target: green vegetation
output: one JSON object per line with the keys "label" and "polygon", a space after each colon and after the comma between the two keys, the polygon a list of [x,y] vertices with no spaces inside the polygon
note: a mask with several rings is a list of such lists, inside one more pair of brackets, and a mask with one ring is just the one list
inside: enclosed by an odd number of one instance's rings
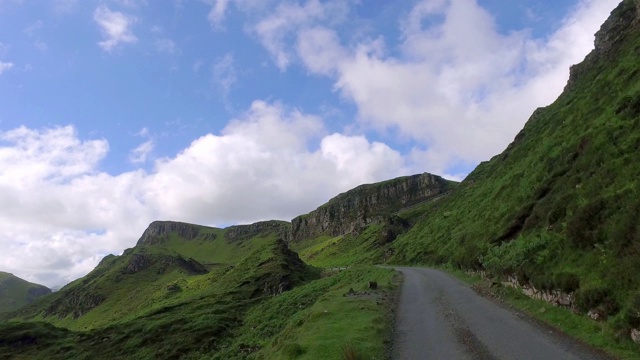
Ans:
{"label": "green vegetation", "polygon": [[[107,256],[90,274],[25,307],[3,315],[8,321],[0,323],[0,358],[59,359],[131,358],[139,359],[383,359],[388,353],[395,271],[369,266],[378,263],[418,264],[444,267],[473,282],[464,270],[483,270],[495,280],[511,276],[539,290],[557,290],[574,295],[573,306],[581,315],[525,297],[516,290],[498,287],[496,294],[533,315],[591,344],[626,358],[640,358],[638,347],[628,337],[631,330],[640,328],[640,230],[640,170],[636,159],[640,149],[640,72],[637,59],[640,48],[640,27],[628,25],[636,10],[634,0],[624,0],[603,28],[610,33],[598,36],[599,49],[573,69],[569,86],[553,105],[537,110],[506,151],[481,164],[459,185],[433,176],[440,197],[405,208],[402,200],[369,201],[392,186],[397,190],[399,179],[358,187],[320,206],[317,219],[310,214],[297,217],[292,224],[277,221],[223,229],[180,223],[160,222],[152,224],[136,247],[119,256]],[[293,240],[294,254],[280,238],[285,229]],[[405,192],[412,197],[421,175],[413,177]],[[602,320],[594,322],[583,314],[597,312]],[[6,274],[0,273],[0,291],[7,291],[2,279]],[[378,283],[376,289],[368,288],[371,281]],[[339,236],[318,236],[346,232]]]}
{"label": "green vegetation", "polygon": [[[122,256],[107,256],[90,274],[68,285],[59,291],[7,316],[11,320],[0,324],[0,358],[59,359],[107,358],[158,359],[182,358],[187,359],[265,359],[314,358],[318,355],[336,358],[347,341],[361,344],[358,352],[370,358],[385,358],[391,331],[390,303],[394,290],[394,271],[373,267],[357,267],[342,271],[327,271],[320,277],[320,269],[308,266],[273,233],[263,233],[232,243],[224,238],[224,230],[204,228],[186,238],[173,231],[127,250]],[[214,249],[227,249],[220,254],[202,254],[197,251],[199,245],[203,252]],[[223,264],[222,258],[229,261],[246,250],[244,257],[232,264]],[[212,262],[206,267],[186,254]],[[367,289],[369,280],[379,284],[377,289]]]}
{"label": "green vegetation", "polygon": [[550,106],[537,110],[511,145],[501,154],[479,165],[452,194],[424,209],[425,213],[410,230],[393,243],[393,262],[405,264],[448,264],[465,269],[485,269],[495,276],[516,275],[522,283],[529,283],[540,289],[559,289],[569,292],[576,291],[576,304],[582,312],[593,310],[603,314],[613,332],[627,333],[640,324],[638,296],[640,288],[640,227],[636,224],[640,211],[640,168],[637,164],[637,155],[640,148],[640,74],[637,57],[640,46],[640,29],[618,19],[635,17],[635,2],[623,1],[606,25],[608,45],[588,57],[584,64],[574,67],[568,89]]}
{"label": "green vegetation", "polygon": [[32,302],[38,298],[51,292],[51,290],[41,285],[30,283],[11,274],[3,272],[0,272],[0,313],[12,311]]}
{"label": "green vegetation", "polygon": [[[339,358],[342,349],[347,343],[359,344],[359,351],[368,359],[386,359],[391,333],[391,325],[390,302],[396,287],[396,273],[392,270],[366,266],[358,266],[342,271],[331,271],[321,279],[314,281],[272,298],[250,310],[246,316],[244,326],[237,329],[232,343],[223,351],[212,357],[216,359],[230,359],[243,358],[237,354],[254,350],[256,359],[326,359]],[[368,281],[374,281],[379,285],[377,290],[367,289]]]}
{"label": "green vegetation", "polygon": [[596,322],[580,314],[575,313],[541,300],[531,298],[525,295],[520,291],[511,287],[501,286],[481,278],[477,275],[470,274],[459,269],[446,265],[438,268],[453,275],[472,286],[477,292],[481,293],[521,310],[532,318],[536,319],[549,326],[559,330],[595,348],[601,349],[610,354],[623,359],[640,359],[640,353],[637,345],[628,338],[624,332],[616,332],[605,323]]}

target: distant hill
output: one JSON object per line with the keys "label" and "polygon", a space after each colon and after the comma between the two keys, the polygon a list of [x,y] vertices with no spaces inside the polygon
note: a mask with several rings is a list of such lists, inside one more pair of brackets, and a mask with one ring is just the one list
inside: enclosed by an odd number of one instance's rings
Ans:
{"label": "distant hill", "polygon": [[51,290],[44,286],[31,283],[17,277],[12,274],[4,272],[0,272],[0,313],[12,311],[18,309],[23,306],[31,303],[36,299],[44,295],[51,293]]}

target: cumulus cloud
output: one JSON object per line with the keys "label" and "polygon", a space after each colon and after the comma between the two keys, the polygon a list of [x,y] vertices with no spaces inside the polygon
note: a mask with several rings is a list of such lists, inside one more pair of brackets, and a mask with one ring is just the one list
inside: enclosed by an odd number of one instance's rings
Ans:
{"label": "cumulus cloud", "polygon": [[155,144],[153,140],[149,140],[143,143],[142,143],[131,151],[129,155],[129,161],[134,164],[139,164],[144,163],[147,161],[149,154],[154,150]]}
{"label": "cumulus cloud", "polygon": [[[4,251],[0,261],[0,268],[30,280],[50,285],[65,283],[90,271],[104,255],[121,251],[132,246],[150,222],[157,219],[167,219],[219,226],[276,218],[288,220],[297,215],[310,211],[336,194],[363,183],[373,182],[415,172],[401,154],[382,143],[369,141],[366,137],[327,133],[320,117],[275,103],[255,101],[244,114],[233,120],[218,134],[207,134],[197,139],[175,156],[157,159],[151,172],[139,170],[113,175],[99,171],[100,161],[108,154],[109,145],[105,139],[81,140],[72,126],[49,129],[31,129],[23,127],[0,134],[0,195],[3,205],[0,209],[0,245]],[[154,146],[148,140],[131,153],[141,160]]]}
{"label": "cumulus cloud", "polygon": [[131,28],[136,21],[136,18],[116,11],[112,11],[107,7],[101,4],[94,12],[94,21],[99,25],[102,35],[105,40],[98,42],[99,46],[105,51],[110,52],[118,45],[124,43],[135,43],[138,39],[132,32]]}
{"label": "cumulus cloud", "polygon": [[6,71],[11,69],[14,65],[13,63],[9,62],[4,62],[0,61],[0,75]]}
{"label": "cumulus cloud", "polygon": [[[419,1],[400,22],[401,42],[391,53],[383,37],[376,37],[345,44],[336,29],[321,20],[322,8],[311,0],[303,6],[288,5],[255,24],[260,41],[274,56],[274,61],[282,69],[289,65],[293,52],[308,71],[334,79],[334,89],[357,106],[359,123],[382,132],[393,130],[418,144],[411,154],[414,159],[429,159],[422,162],[428,171],[459,177],[479,162],[501,151],[515,135],[535,108],[549,104],[560,94],[567,80],[570,66],[582,60],[593,47],[593,35],[617,3],[617,0],[584,0],[567,16],[557,30],[545,38],[534,38],[527,29],[506,34],[499,32],[492,16],[474,0]],[[293,47],[283,40],[292,37],[296,38]]]}
{"label": "cumulus cloud", "polygon": [[265,17],[259,21],[253,26],[253,30],[262,44],[271,54],[276,64],[281,70],[285,70],[291,62],[292,52],[288,49],[286,45],[292,38],[292,34],[312,26],[319,21],[331,23],[338,23],[345,20],[349,10],[348,1],[333,1],[321,2],[318,0],[310,0],[301,5],[296,3],[280,3],[272,14]]}

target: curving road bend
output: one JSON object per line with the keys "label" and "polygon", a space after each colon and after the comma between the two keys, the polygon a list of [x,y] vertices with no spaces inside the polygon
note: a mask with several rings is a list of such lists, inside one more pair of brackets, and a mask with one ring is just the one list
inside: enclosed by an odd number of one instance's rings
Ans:
{"label": "curving road bend", "polygon": [[609,359],[569,338],[529,320],[524,316],[509,310],[477,294],[466,285],[450,275],[434,269],[396,267],[404,276],[397,312],[393,355],[395,360],[452,359],[488,359],[548,360],[557,359],[569,360],[600,359]]}

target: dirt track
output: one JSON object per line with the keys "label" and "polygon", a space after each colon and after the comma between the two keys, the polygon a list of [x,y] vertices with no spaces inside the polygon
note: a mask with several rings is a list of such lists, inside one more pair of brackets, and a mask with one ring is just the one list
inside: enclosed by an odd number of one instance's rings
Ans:
{"label": "dirt track", "polygon": [[398,360],[467,359],[495,359],[542,360],[564,359],[568,360],[593,359],[609,359],[566,336],[561,336],[556,332],[477,294],[465,284],[451,276],[438,270],[422,268],[398,268],[404,276],[397,313],[393,357]]}

